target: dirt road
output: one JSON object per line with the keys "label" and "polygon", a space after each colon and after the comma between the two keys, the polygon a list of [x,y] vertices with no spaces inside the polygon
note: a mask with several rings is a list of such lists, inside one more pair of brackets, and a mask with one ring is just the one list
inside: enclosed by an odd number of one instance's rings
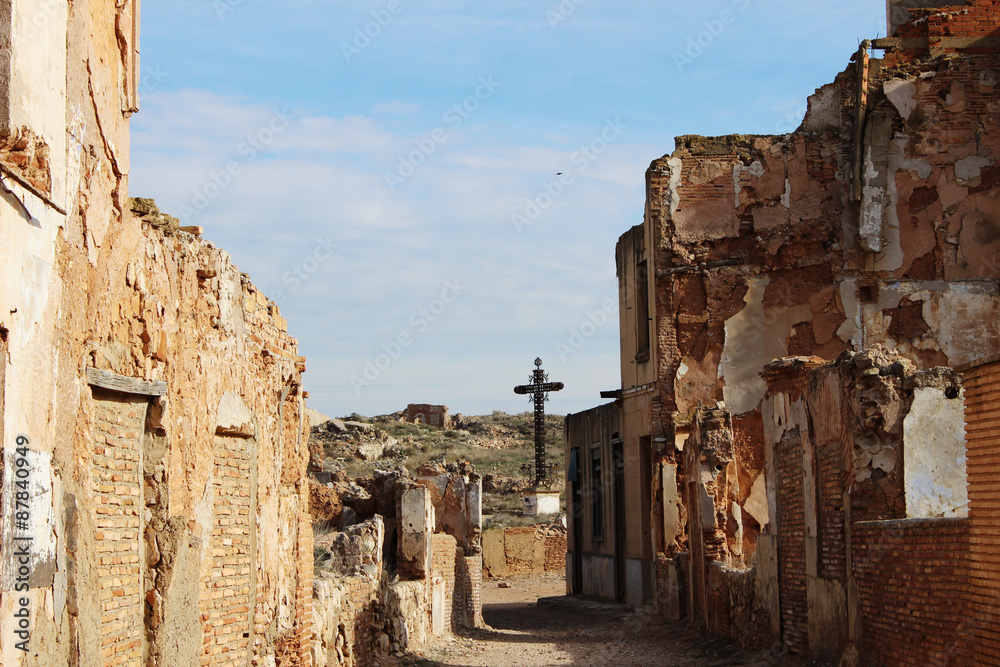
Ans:
{"label": "dirt road", "polygon": [[619,605],[606,605],[565,598],[565,583],[561,576],[546,575],[541,577],[513,578],[502,582],[487,580],[483,586],[484,619],[489,628],[463,632],[460,636],[430,646],[407,664],[423,667],[541,667],[569,665],[604,667],[690,666],[721,667],[752,665],[799,665],[803,663],[758,654],[750,655],[725,640],[708,638],[693,631],[686,624],[668,624],[647,612],[631,610]]}

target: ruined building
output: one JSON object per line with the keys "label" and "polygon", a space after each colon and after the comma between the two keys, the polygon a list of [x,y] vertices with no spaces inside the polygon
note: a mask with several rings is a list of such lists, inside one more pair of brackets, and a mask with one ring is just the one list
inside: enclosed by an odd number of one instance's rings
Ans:
{"label": "ruined building", "polygon": [[812,95],[804,121],[796,132],[780,136],[679,137],[675,152],[650,164],[645,220],[620,238],[617,249],[622,343],[622,385],[613,404],[567,418],[568,497],[573,500],[567,563],[570,591],[656,605],[669,618],[687,617],[749,644],[831,659],[852,647],[877,664],[998,664],[996,599],[976,592],[998,569],[982,550],[997,534],[975,509],[997,501],[987,473],[997,445],[982,435],[974,473],[972,434],[993,428],[973,406],[984,394],[962,393],[962,373],[993,373],[980,363],[1000,349],[1000,2],[984,0],[948,7],[923,8],[932,3],[888,0],[891,37],[864,43],[842,74]]}
{"label": "ruined building", "polygon": [[0,400],[3,480],[0,531],[0,663],[7,665],[311,665],[312,537],[305,472],[308,455],[303,438],[301,375],[306,367],[277,309],[237,268],[225,252],[158,212],[149,201],[129,199],[129,116],[138,110],[139,1],[9,0],[0,4],[0,191]]}
{"label": "ruined building", "polygon": [[404,421],[415,424],[423,424],[446,429],[451,427],[452,420],[449,414],[448,406],[420,404],[409,404],[403,416]]}
{"label": "ruined building", "polygon": [[318,525],[312,646],[315,664],[350,667],[370,665],[377,657],[420,648],[430,639],[448,636],[457,628],[482,626],[481,586],[483,567],[482,530],[482,484],[469,465],[451,464],[448,469],[435,465],[422,466],[412,478],[400,469],[350,481],[342,474],[325,486],[312,481],[311,500]]}

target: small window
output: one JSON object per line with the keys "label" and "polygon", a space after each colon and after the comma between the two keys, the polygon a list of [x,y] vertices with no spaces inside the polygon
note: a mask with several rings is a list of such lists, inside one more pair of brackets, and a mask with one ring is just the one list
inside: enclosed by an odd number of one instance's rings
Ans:
{"label": "small window", "polygon": [[602,541],[604,537],[604,518],[603,495],[602,461],[600,448],[596,447],[591,450],[591,466],[590,470],[592,521],[592,535],[594,541]]}
{"label": "small window", "polygon": [[636,288],[635,292],[636,304],[636,360],[643,361],[650,357],[650,329],[648,275],[647,261],[637,263],[636,270]]}

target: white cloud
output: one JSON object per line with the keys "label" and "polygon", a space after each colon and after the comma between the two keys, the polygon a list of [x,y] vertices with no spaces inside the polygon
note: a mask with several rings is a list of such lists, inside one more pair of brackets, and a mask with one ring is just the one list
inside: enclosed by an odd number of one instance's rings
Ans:
{"label": "white cloud", "polygon": [[[570,359],[559,361],[556,348],[594,307],[615,296],[614,242],[642,211],[642,177],[651,148],[622,142],[597,159],[524,234],[516,233],[509,216],[559,171],[570,169],[575,146],[486,146],[471,132],[459,131],[393,194],[385,186],[384,171],[421,133],[403,136],[378,119],[355,115],[337,118],[313,114],[297,116],[248,162],[234,147],[270,122],[274,110],[234,98],[191,90],[150,96],[141,115],[134,119],[132,194],[155,197],[164,211],[176,214],[192,206],[193,197],[232,159],[240,163],[240,171],[196,216],[209,238],[231,252],[242,269],[272,297],[282,296],[282,309],[310,362],[306,380],[314,406],[329,413],[392,411],[414,400],[443,402],[468,412],[514,405],[505,373],[519,380],[535,355],[550,356],[575,384],[573,391],[592,398],[617,382],[617,324],[609,326]],[[457,279],[468,289],[415,340],[413,346],[359,396],[349,382],[389,342],[413,326],[411,316],[439,296],[445,281]],[[334,256],[300,281],[295,275],[323,238],[338,244]],[[588,135],[598,136],[603,120]]]}
{"label": "white cloud", "polygon": [[399,100],[394,100],[390,102],[379,103],[373,106],[372,111],[376,116],[406,116],[418,113],[424,110],[422,106],[405,101]]}

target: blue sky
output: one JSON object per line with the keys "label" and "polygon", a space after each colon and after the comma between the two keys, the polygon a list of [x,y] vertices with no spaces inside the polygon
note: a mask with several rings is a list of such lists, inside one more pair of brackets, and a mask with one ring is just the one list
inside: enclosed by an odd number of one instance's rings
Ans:
{"label": "blue sky", "polygon": [[285,0],[152,0],[142,4],[142,112],[132,117],[131,195],[156,198],[162,210],[205,228],[205,237],[229,251],[242,271],[279,304],[309,363],[305,381],[312,406],[330,415],[388,413],[413,403],[441,403],[465,414],[528,410],[528,401],[512,393],[541,355],[552,378],[567,383],[548,408],[557,413],[577,412],[601,403],[598,392],[620,386],[614,248],[618,236],[642,220],[645,170],[651,161],[673,150],[675,136],[684,134],[787,133],[799,125],[808,95],[844,69],[861,39],[885,35],[885,6],[873,0],[846,0],[833,4],[780,0],[718,0],[698,3],[586,0],[487,3],[458,0]]}

